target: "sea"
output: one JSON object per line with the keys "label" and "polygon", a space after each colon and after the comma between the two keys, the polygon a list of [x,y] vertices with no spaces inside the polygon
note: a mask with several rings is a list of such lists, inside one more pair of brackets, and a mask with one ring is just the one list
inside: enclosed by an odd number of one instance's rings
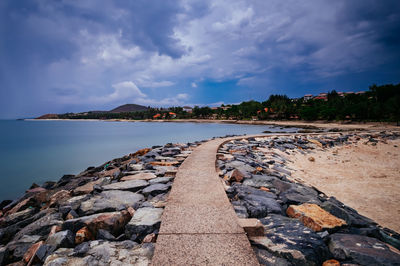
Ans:
{"label": "sea", "polygon": [[260,134],[264,131],[279,132],[295,132],[296,129],[282,128],[264,125],[247,125],[214,123],[150,122],[135,122],[83,121],[9,120],[0,120],[0,201],[7,199],[15,199],[21,196],[34,183],[39,185],[46,181],[56,181],[65,174],[78,174],[90,166],[97,166],[115,158],[123,156],[143,148],[170,143],[187,143],[227,135]]}

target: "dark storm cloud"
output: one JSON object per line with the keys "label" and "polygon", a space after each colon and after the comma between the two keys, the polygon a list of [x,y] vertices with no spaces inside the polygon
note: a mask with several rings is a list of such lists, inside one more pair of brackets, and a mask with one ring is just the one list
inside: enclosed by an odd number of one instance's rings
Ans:
{"label": "dark storm cloud", "polygon": [[0,4],[0,87],[2,96],[0,100],[0,117],[70,110],[105,109],[117,104],[134,100],[145,105],[220,102],[237,102],[251,98],[263,100],[270,93],[286,93],[293,97],[334,88],[351,89],[364,89],[372,83],[399,82],[400,70],[400,2],[395,0],[377,1],[370,0],[302,1],[261,0],[251,1],[232,0],[196,1],[183,0],[125,1],[121,0],[109,1],[87,0],[83,1],[17,0],[2,0]]}

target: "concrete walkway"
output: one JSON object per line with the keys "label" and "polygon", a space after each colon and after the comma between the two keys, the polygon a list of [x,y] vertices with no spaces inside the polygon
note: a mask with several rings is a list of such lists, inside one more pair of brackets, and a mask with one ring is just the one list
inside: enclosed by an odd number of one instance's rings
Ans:
{"label": "concrete walkway", "polygon": [[153,265],[255,265],[259,264],[243,229],[238,224],[238,219],[227,197],[215,167],[216,155],[219,145],[230,139],[224,138],[209,141],[197,147],[194,151],[183,163],[180,167],[175,178],[162,219],[161,225],[152,262]]}

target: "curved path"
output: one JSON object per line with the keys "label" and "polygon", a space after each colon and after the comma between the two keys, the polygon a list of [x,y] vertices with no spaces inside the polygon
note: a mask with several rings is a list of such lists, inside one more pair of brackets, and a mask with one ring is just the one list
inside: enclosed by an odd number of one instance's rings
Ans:
{"label": "curved path", "polygon": [[215,168],[216,155],[218,148],[222,143],[235,138],[219,138],[204,143],[195,149],[187,158],[180,167],[177,173],[168,199],[168,203],[163,213],[161,225],[152,262],[152,265],[258,265],[258,262],[245,233],[238,223],[238,219],[228,198]]}

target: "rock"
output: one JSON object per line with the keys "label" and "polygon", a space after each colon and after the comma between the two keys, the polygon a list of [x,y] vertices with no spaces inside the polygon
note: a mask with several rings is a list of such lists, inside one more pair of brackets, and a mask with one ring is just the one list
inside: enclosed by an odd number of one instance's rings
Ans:
{"label": "rock", "polygon": [[171,185],[170,184],[166,184],[156,183],[157,184],[153,184],[143,189],[142,193],[146,196],[150,195],[155,196],[159,194],[167,192],[170,189]]}
{"label": "rock", "polygon": [[56,182],[51,181],[47,181],[43,183],[41,187],[45,189],[49,190],[54,188],[56,184]]}
{"label": "rock", "polygon": [[77,218],[80,216],[73,210],[71,210],[66,216],[65,220],[68,220]]}
{"label": "rock", "polygon": [[75,211],[78,209],[81,203],[87,200],[92,196],[90,195],[79,195],[81,196],[76,196],[69,199],[65,202],[59,207],[59,210],[65,209],[65,213],[67,214],[71,209]]}
{"label": "rock", "polygon": [[32,245],[25,253],[23,257],[23,261],[26,263],[28,263],[32,260],[40,246],[45,242],[41,241]]}
{"label": "rock", "polygon": [[74,248],[74,253],[77,255],[83,255],[90,250],[90,247],[88,242],[84,242],[78,245]]}
{"label": "rock", "polygon": [[346,225],[345,221],[332,215],[319,207],[320,206],[313,204],[305,203],[299,206],[291,205],[287,208],[286,212],[289,217],[298,219],[306,226],[310,228],[315,231],[321,231],[325,229],[330,229]]}
{"label": "rock", "polygon": [[154,161],[149,163],[154,166],[174,166],[180,164],[180,162],[178,161],[164,161],[160,162],[158,161]]}
{"label": "rock", "polygon": [[249,218],[251,219],[238,219],[238,221],[239,225],[243,228],[246,233],[248,237],[263,236],[264,236],[264,227],[262,223],[257,219],[253,218]]}
{"label": "rock", "polygon": [[308,158],[309,161],[314,162],[315,160],[315,158],[311,156]]}
{"label": "rock", "polygon": [[45,213],[46,213],[46,215],[35,221],[31,223],[22,229],[17,233],[15,235],[14,239],[18,239],[24,236],[25,235],[38,235],[43,236],[48,235],[51,229],[54,225],[61,225],[63,222],[61,213],[54,212],[56,211],[52,209],[47,209]]}
{"label": "rock", "polygon": [[155,230],[159,228],[161,221],[161,217],[164,209],[158,208],[152,208],[147,207],[143,208],[137,209],[132,218],[125,228],[125,233],[129,238],[134,239],[138,239],[142,240],[145,236],[151,233]]}
{"label": "rock", "polygon": [[152,173],[137,173],[139,174],[129,175],[125,176],[120,179],[120,181],[140,180],[150,180],[156,178],[156,175]]}
{"label": "rock", "polygon": [[104,240],[113,241],[117,240],[116,239],[112,234],[107,231],[103,229],[99,229],[97,233],[97,239]]}
{"label": "rock", "polygon": [[141,164],[129,164],[129,170],[134,171],[139,171],[143,169],[143,165]]}
{"label": "rock", "polygon": [[260,265],[275,266],[275,265],[282,266],[290,266],[293,265],[286,260],[286,259],[275,256],[271,253],[264,249],[262,249],[258,248],[254,246],[252,247]]}
{"label": "rock", "polygon": [[0,227],[5,227],[10,225],[15,224],[30,217],[36,213],[38,209],[34,208],[27,208],[27,209],[14,213],[12,213],[0,219]]}
{"label": "rock", "polygon": [[64,202],[70,198],[71,198],[71,194],[70,191],[65,190],[61,190],[57,192],[50,197],[49,207],[53,207],[62,203],[60,202]]}
{"label": "rock", "polygon": [[320,265],[324,261],[328,259],[329,252],[327,247],[322,239],[317,234],[297,220],[274,214],[271,214],[259,221],[264,224],[265,232],[265,237],[251,237],[250,242],[258,248],[264,249],[276,256],[284,258],[294,265]]}
{"label": "rock", "polygon": [[122,210],[139,203],[144,200],[144,196],[140,194],[127,191],[115,190],[111,190],[109,191],[104,191],[97,195],[84,202],[82,202],[79,208],[78,213],[84,215],[88,215],[96,213]]}
{"label": "rock", "polygon": [[228,176],[228,181],[231,182],[239,182],[239,183],[243,181],[244,177],[244,173],[243,175],[240,171],[241,170],[235,169],[231,171]]}
{"label": "rock", "polygon": [[0,265],[3,265],[4,259],[6,256],[6,247],[0,246]]}
{"label": "rock", "polygon": [[267,192],[253,188],[244,186],[233,186],[236,193],[237,198],[242,202],[243,206],[245,206],[247,210],[249,217],[254,218],[262,218],[272,213],[282,214],[283,211],[280,205],[276,200],[276,196],[273,193]]}
{"label": "rock", "polygon": [[340,266],[340,262],[336,260],[332,259],[326,261],[324,262],[323,262],[322,266]]}
{"label": "rock", "polygon": [[162,183],[165,184],[172,181],[175,178],[167,177],[158,177],[156,178],[155,178],[149,181],[150,184]]}
{"label": "rock", "polygon": [[359,227],[367,227],[372,225],[372,226],[376,225],[376,223],[370,219],[361,215],[355,210],[345,205],[337,200],[333,197],[331,197],[320,205],[322,209],[341,219],[345,220],[348,225]]}
{"label": "rock", "polygon": [[48,256],[52,253],[54,252],[55,248],[51,246],[47,245],[41,245],[37,251],[36,251],[35,255],[35,259],[41,263],[43,263]]}
{"label": "rock", "polygon": [[337,233],[330,236],[329,249],[334,257],[336,259],[349,261],[352,263],[363,265],[400,265],[400,254],[392,251],[393,249],[386,244],[374,238],[359,235],[341,234]]}
{"label": "rock", "polygon": [[291,173],[291,172],[275,165],[271,168],[277,171],[286,175],[289,175],[290,177]]}
{"label": "rock", "polygon": [[139,190],[144,188],[150,184],[147,181],[143,180],[129,180],[131,181],[119,182],[118,182],[103,186],[102,188],[105,190],[128,190],[134,192],[139,191]]}
{"label": "rock", "polygon": [[251,178],[244,180],[243,185],[259,188],[260,187],[265,187],[269,188],[273,187],[272,181],[276,180],[277,178],[273,176],[263,175],[253,175]]}
{"label": "rock", "polygon": [[93,190],[95,185],[101,185],[104,181],[106,179],[102,178],[99,178],[99,179],[95,181],[89,182],[82,186],[80,186],[73,190],[73,195],[77,195],[90,194]]}
{"label": "rock", "polygon": [[319,196],[318,192],[314,189],[300,184],[286,182],[278,179],[272,181],[275,188],[277,188],[280,192],[279,196],[285,204],[292,204],[296,205],[306,203],[313,203],[318,205],[322,204],[318,197]]}
{"label": "rock", "polygon": [[248,213],[246,207],[242,205],[240,201],[233,201],[232,204],[235,212],[239,219],[240,218],[248,218]]}
{"label": "rock", "polygon": [[41,236],[33,235],[26,235],[17,240],[9,242],[6,247],[6,249],[4,253],[4,264],[8,264],[22,259],[25,254],[31,246],[35,243],[39,241],[40,237]]}
{"label": "rock", "polygon": [[59,248],[72,248],[74,245],[74,234],[69,230],[64,230],[66,231],[61,231],[53,234],[48,237],[45,243],[47,245],[55,247],[56,249]]}
{"label": "rock", "polygon": [[56,265],[70,266],[81,265],[149,265],[154,251],[154,243],[146,243],[139,245],[131,241],[115,242],[101,241],[95,240],[97,241],[85,242],[79,246],[79,250],[75,248],[74,256],[70,256],[71,250],[58,250],[47,258],[44,264],[45,266]]}
{"label": "rock", "polygon": [[143,240],[142,242],[145,243],[152,243],[150,242],[155,243],[156,241],[156,234],[152,233],[147,235],[146,235]]}
{"label": "rock", "polygon": [[79,245],[80,244],[83,242],[89,241],[90,240],[94,240],[94,238],[92,234],[87,227],[84,227],[80,229],[76,232],[75,239],[75,244]]}
{"label": "rock", "polygon": [[72,178],[73,180],[75,176],[73,175],[64,175],[64,176],[60,178],[60,179],[56,184],[57,187],[60,187],[65,185],[71,182]]}
{"label": "rock", "polygon": [[61,228],[64,230],[71,230],[72,232],[76,232],[83,227],[87,227],[94,236],[96,236],[98,230],[102,229],[106,230],[110,232],[114,235],[119,235],[123,232],[124,226],[128,223],[131,218],[131,216],[128,211],[123,211],[119,212],[115,212],[101,213],[88,216],[81,217],[76,219],[65,221]]}

